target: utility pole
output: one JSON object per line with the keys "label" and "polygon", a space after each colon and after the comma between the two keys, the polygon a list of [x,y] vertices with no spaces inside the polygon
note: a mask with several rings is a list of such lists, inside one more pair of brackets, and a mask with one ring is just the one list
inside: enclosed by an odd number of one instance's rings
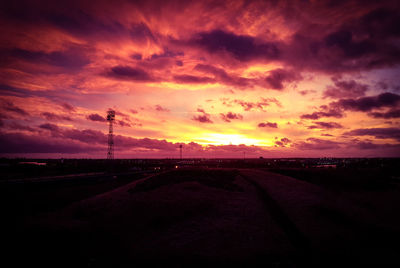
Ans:
{"label": "utility pole", "polygon": [[108,143],[108,145],[107,160],[113,160],[114,158],[114,148],[113,129],[113,124],[115,120],[115,111],[114,111],[110,109],[107,113],[107,120],[109,123]]}

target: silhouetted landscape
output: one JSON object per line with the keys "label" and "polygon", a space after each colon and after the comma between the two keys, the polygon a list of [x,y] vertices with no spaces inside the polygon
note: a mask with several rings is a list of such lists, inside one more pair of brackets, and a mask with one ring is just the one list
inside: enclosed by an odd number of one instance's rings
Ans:
{"label": "silhouetted landscape", "polygon": [[266,265],[274,267],[335,266],[344,263],[359,265],[399,264],[400,217],[397,212],[400,208],[400,159],[340,159],[336,158],[306,159],[133,159],[111,160],[65,159],[1,159],[1,188],[3,219],[7,247],[6,256],[15,266],[25,265],[83,267],[130,267],[134,265],[151,265],[181,267],[192,266],[221,266]]}

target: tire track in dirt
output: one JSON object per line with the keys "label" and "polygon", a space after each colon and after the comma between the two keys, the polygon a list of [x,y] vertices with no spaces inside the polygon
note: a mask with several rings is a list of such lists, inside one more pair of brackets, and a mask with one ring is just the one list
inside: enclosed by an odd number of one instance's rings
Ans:
{"label": "tire track in dirt", "polygon": [[240,172],[240,176],[249,183],[254,186],[257,192],[258,196],[262,201],[266,209],[270,214],[273,219],[284,232],[287,236],[289,240],[296,249],[298,253],[294,256],[295,260],[299,266],[305,266],[309,267],[319,262],[318,261],[316,249],[312,247],[310,242],[290,219],[279,205],[277,201],[273,199],[265,189],[259,184],[254,180]]}

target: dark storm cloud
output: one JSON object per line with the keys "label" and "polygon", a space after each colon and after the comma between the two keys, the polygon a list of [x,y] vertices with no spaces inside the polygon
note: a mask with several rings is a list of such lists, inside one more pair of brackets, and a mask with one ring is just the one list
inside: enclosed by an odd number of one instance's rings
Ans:
{"label": "dark storm cloud", "polygon": [[260,128],[267,128],[265,127],[274,128],[278,128],[278,127],[277,123],[267,122],[263,123],[259,123],[258,126]]}
{"label": "dark storm cloud", "polygon": [[234,58],[240,61],[247,61],[265,59],[276,59],[280,56],[280,51],[277,44],[273,42],[262,42],[253,37],[246,35],[239,35],[221,30],[214,30],[209,32],[202,32],[193,37],[190,41],[191,44],[199,46],[203,48],[210,53],[229,53]]}
{"label": "dark storm cloud", "polygon": [[87,116],[87,119],[93,121],[104,122],[107,120],[104,117],[98,114],[91,114]]}
{"label": "dark storm cloud", "polygon": [[329,129],[338,128],[342,128],[344,127],[340,124],[335,122],[314,122],[313,121],[314,125],[308,127],[308,129]]}
{"label": "dark storm cloud", "polygon": [[395,139],[399,141],[400,141],[400,128],[365,128],[363,129],[356,129],[343,133],[344,136],[372,136],[376,138],[377,139]]}
{"label": "dark storm cloud", "polygon": [[355,98],[364,96],[366,91],[368,90],[368,85],[362,84],[357,82],[353,80],[346,81],[338,79],[334,77],[332,80],[334,82],[334,86],[328,86],[324,92],[323,95],[325,97],[336,98],[340,99],[341,98]]}
{"label": "dark storm cloud", "polygon": [[232,113],[233,112],[229,112],[225,114],[221,113],[220,114],[221,119],[226,122],[231,122],[231,120],[236,120],[234,119],[242,120],[243,118],[244,117],[240,114]]}

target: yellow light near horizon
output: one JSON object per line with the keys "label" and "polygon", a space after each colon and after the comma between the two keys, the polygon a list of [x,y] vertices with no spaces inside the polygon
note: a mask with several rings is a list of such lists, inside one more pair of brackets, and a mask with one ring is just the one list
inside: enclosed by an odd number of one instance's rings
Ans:
{"label": "yellow light near horizon", "polygon": [[237,134],[230,134],[210,133],[206,133],[199,137],[198,136],[199,140],[198,143],[203,144],[224,145],[238,145],[243,144],[248,145],[267,146],[271,146],[272,142],[268,140],[264,140],[249,138],[243,135]]}

